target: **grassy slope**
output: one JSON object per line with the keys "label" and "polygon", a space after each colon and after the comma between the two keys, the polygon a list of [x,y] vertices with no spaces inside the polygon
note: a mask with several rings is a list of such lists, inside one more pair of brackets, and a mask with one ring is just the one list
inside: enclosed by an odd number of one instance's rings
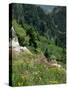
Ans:
{"label": "grassy slope", "polygon": [[[47,65],[43,62],[44,61],[40,59],[40,56],[42,55],[36,55],[38,54],[34,55],[31,55],[27,53],[23,53],[25,52],[21,53],[18,55],[13,55],[12,64],[12,69],[13,67],[12,71],[13,69],[12,74],[12,85],[15,86],[24,86],[28,85],[26,86],[31,85],[37,85],[52,84],[56,84],[65,83],[65,72],[63,68],[52,67],[48,67],[48,65]],[[43,55],[42,56],[43,58]]]}
{"label": "grassy slope", "polygon": [[[41,52],[37,54],[34,53],[35,54],[31,55],[27,53],[22,52],[22,54],[21,52],[18,56],[16,53],[16,55],[14,54],[12,58],[12,69],[13,67],[12,71],[13,69],[12,74],[12,85],[15,86],[20,86],[24,85],[23,86],[27,85],[31,85],[46,84],[54,84],[65,83],[65,72],[63,68],[52,67],[48,67],[48,65],[44,64],[43,59],[42,61],[40,57],[44,58],[43,57],[43,53],[42,55]],[[40,41],[36,42],[38,43],[38,50],[43,52],[45,51],[45,47],[48,47],[52,54],[54,54],[60,61],[63,54],[62,51],[62,48],[59,47],[54,45],[54,44],[46,39],[46,36],[45,38],[41,36],[40,37]],[[13,21],[13,27],[14,27],[17,34],[23,38],[25,38],[25,39],[28,44],[29,38],[27,35],[26,37],[26,30],[18,24],[17,25],[16,21]],[[27,44],[27,46],[31,51],[33,53],[33,47],[29,47]]]}

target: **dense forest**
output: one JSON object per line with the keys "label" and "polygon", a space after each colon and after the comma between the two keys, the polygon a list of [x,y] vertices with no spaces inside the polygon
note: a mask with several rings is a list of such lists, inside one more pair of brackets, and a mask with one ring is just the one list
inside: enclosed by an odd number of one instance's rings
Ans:
{"label": "dense forest", "polygon": [[[51,12],[46,13],[48,12],[47,11],[43,9],[47,7],[47,6],[44,5],[44,8],[41,7],[41,5],[19,4],[14,4],[10,5],[12,6],[12,20],[10,20],[10,28],[11,26],[11,22],[16,32],[16,36],[17,35],[20,46],[26,46],[31,52],[34,56],[33,57],[29,57],[29,54],[28,56],[24,54],[25,58],[26,61],[26,59],[28,60],[27,58],[31,59],[30,62],[32,62],[31,60],[35,59],[35,61],[38,55],[39,57],[39,59],[44,57],[45,58],[46,58],[48,62],[49,62],[54,59],[55,60],[60,64],[61,64],[63,68],[65,68],[66,60],[66,7],[62,6],[52,6],[54,7]],[[44,79],[46,78],[50,79],[49,78],[44,72],[44,75],[46,75],[46,77],[42,76],[37,76],[36,75],[33,77],[38,79],[34,81],[36,82],[26,81],[28,80],[26,79],[28,76],[30,71],[28,70],[27,69],[28,73],[26,77],[25,75],[25,81],[23,81],[23,84],[21,80],[20,86],[21,85],[29,85],[42,84],[60,83],[66,82],[65,81],[65,76],[64,74],[62,68],[60,71],[55,71],[58,69],[56,67],[56,70],[54,68],[53,68],[49,68],[47,72],[46,70],[47,74],[48,74],[52,72],[53,74],[53,75],[57,73],[60,73],[60,72],[61,71],[61,73],[61,74],[59,74],[57,74],[61,76],[60,77],[60,79],[62,79],[61,75],[62,74],[63,72],[63,81],[61,80],[56,80],[53,78],[58,78],[59,76],[54,77],[49,77],[54,79],[50,82],[47,80]],[[41,72],[43,69],[44,71],[44,65],[43,67],[40,63],[40,66],[36,64],[33,66],[36,66],[36,69]],[[21,58],[25,59],[24,58],[22,54],[20,60]],[[22,66],[26,69],[28,67],[24,66]],[[20,85],[15,83],[12,85]],[[32,71],[32,67],[31,69],[29,65],[28,68],[30,68]],[[39,77],[42,78],[39,81]],[[13,59],[15,59],[14,56]],[[25,65],[23,64],[22,64],[20,65]],[[53,69],[54,69],[54,71],[53,73]],[[14,80],[16,80],[15,77]],[[17,75],[16,72],[15,74]],[[24,64],[26,65],[26,63]],[[15,67],[14,65],[13,67]],[[34,68],[33,70],[35,70]],[[39,75],[41,75],[40,73]],[[23,79],[24,80],[24,76]],[[30,78],[29,80],[31,80]],[[29,82],[29,84],[27,83]]]}
{"label": "dense forest", "polygon": [[19,5],[15,4],[17,5],[13,5],[13,11],[12,9],[13,19],[14,17],[17,21],[19,23],[23,26],[24,23],[28,24],[32,26],[38,31],[42,34],[40,35],[46,34],[49,39],[54,39],[54,41],[56,41],[59,46],[65,47],[66,45],[66,41],[65,43],[66,39],[65,35],[66,33],[66,8],[64,7],[55,7],[51,13],[47,14],[46,15],[46,11],[45,13],[42,8],[39,7],[41,6],[31,5],[27,6],[29,5]]}

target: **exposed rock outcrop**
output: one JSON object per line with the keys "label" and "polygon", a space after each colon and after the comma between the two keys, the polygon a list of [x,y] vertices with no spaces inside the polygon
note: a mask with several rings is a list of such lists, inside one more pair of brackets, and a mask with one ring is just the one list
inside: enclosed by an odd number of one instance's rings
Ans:
{"label": "exposed rock outcrop", "polygon": [[25,47],[23,47],[19,45],[18,39],[15,31],[13,27],[12,27],[10,31],[10,34],[12,34],[10,38],[9,39],[9,48],[11,49],[8,49],[18,53],[23,52],[32,53]]}

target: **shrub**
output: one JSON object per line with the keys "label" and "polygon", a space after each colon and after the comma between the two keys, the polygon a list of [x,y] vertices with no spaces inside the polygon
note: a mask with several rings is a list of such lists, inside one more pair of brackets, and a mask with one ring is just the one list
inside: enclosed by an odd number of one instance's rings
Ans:
{"label": "shrub", "polygon": [[50,60],[56,60],[56,57],[53,55],[51,55],[50,58]]}
{"label": "shrub", "polygon": [[47,61],[50,61],[50,56],[51,54],[48,48],[47,47],[44,53],[45,57],[49,60]]}

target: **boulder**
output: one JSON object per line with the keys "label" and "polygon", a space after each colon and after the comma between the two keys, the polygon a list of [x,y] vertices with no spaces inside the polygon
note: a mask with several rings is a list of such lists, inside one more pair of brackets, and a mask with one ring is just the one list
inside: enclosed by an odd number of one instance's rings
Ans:
{"label": "boulder", "polygon": [[50,64],[54,67],[62,68],[61,67],[61,65],[56,63],[52,63],[54,64]]}

